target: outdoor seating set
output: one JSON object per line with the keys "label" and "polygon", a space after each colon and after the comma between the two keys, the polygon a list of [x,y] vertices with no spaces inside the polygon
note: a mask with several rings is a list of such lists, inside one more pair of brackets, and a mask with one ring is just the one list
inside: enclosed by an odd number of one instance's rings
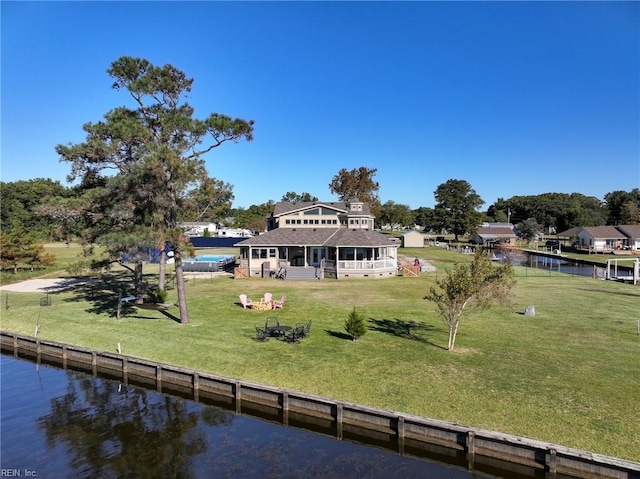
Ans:
{"label": "outdoor seating set", "polygon": [[277,318],[270,317],[266,319],[264,328],[256,326],[256,339],[259,341],[265,341],[273,337],[280,339],[286,342],[297,342],[309,336],[310,335],[311,321],[307,323],[298,323],[293,327],[284,325],[280,325]]}
{"label": "outdoor seating set", "polygon": [[286,298],[284,294],[280,300],[272,300],[272,293],[265,293],[263,297],[259,302],[254,302],[248,298],[246,294],[240,294],[239,297],[242,306],[245,309],[249,308],[249,309],[262,311],[274,309],[283,309]]}

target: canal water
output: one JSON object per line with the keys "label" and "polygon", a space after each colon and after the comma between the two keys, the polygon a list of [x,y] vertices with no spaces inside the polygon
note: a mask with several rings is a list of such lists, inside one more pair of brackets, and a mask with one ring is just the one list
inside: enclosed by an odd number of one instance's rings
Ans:
{"label": "canal water", "polygon": [[[606,267],[572,261],[564,258],[550,257],[526,253],[522,253],[512,257],[511,261],[514,266],[519,266],[529,268],[536,274],[545,273],[562,273],[604,279],[606,278]],[[505,256],[500,253],[495,253],[500,262],[504,262]]]}
{"label": "canal water", "polygon": [[[485,476],[481,473],[377,448],[237,414],[228,410],[74,371],[61,369],[1,354],[1,475],[47,478],[182,478],[186,479],[233,478],[274,478],[371,479],[525,477],[519,474],[496,475],[495,471]],[[536,471],[530,477],[545,477]]]}

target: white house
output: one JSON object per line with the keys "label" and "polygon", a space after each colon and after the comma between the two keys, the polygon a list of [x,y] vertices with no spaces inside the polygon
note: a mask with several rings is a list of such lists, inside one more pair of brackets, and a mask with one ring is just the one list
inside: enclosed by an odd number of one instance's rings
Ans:
{"label": "white house", "polygon": [[185,236],[204,236],[205,230],[208,231],[210,235],[214,235],[218,228],[217,224],[209,222],[186,222],[179,225],[183,229]]}
{"label": "white house", "polygon": [[386,235],[374,231],[374,217],[370,212],[368,204],[356,201],[348,202],[282,202],[275,205],[274,211],[267,220],[268,232],[240,242],[234,245],[240,248],[240,264],[250,277],[274,275],[288,279],[357,278],[377,278],[397,276],[397,252],[398,244]]}

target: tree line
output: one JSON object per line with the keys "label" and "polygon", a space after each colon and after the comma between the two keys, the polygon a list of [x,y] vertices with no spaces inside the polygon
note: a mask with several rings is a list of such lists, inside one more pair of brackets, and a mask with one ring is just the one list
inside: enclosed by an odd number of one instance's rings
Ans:
{"label": "tree line", "polygon": [[[435,189],[436,206],[413,209],[406,205],[389,200],[381,204],[374,189],[367,193],[378,225],[394,229],[418,226],[427,231],[448,231],[462,235],[470,233],[483,222],[499,222],[525,226],[534,223],[540,230],[561,232],[577,226],[596,226],[640,223],[640,188],[629,191],[618,190],[607,193],[603,200],[578,193],[548,193],[499,199],[484,211],[479,209],[483,201],[465,180],[449,180]],[[41,241],[66,241],[83,237],[90,222],[80,211],[87,185],[66,187],[58,181],[43,178],[0,183],[0,223],[4,233],[18,229]],[[257,232],[265,230],[267,218],[277,204],[274,199],[247,207],[233,207],[233,185],[210,177],[203,187],[190,192],[177,214],[178,222],[207,221],[230,227],[245,228]],[[341,189],[339,178],[350,178],[352,172],[342,170],[332,179],[333,191],[343,200],[349,200],[353,185]],[[287,191],[279,200],[293,202],[319,201],[318,197],[306,192]],[[377,170],[364,168],[372,178]],[[360,199],[359,190],[355,189],[354,195]]]}

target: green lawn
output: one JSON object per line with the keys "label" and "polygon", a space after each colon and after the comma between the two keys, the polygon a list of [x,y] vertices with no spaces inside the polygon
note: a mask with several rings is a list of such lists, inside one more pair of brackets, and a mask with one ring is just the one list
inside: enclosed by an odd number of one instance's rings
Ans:
{"label": "green lawn", "polygon": [[[2,328],[32,336],[39,321],[41,338],[116,352],[118,342],[124,354],[349,401],[537,439],[635,461],[640,461],[640,418],[637,413],[640,390],[640,337],[637,333],[640,304],[640,287],[554,273],[541,276],[517,275],[514,312],[498,307],[464,317],[454,352],[445,351],[448,332],[430,304],[421,299],[443,269],[457,259],[468,261],[467,257],[436,248],[404,250],[406,254],[432,260],[440,267],[439,273],[423,273],[422,278],[296,282],[271,279],[235,279],[208,275],[187,281],[190,324],[182,326],[171,317],[178,309],[172,306],[168,315],[155,311],[128,309],[121,320],[115,320],[117,292],[125,280],[120,270],[104,276],[101,282],[77,291],[53,295],[51,307],[39,307],[40,294],[8,293],[9,309],[5,309],[7,294],[2,292]],[[254,340],[255,325],[263,325],[266,316],[277,316],[283,324],[312,321],[311,337],[296,345],[273,340],[263,343]],[[283,310],[275,313],[243,310],[237,296],[243,292],[256,301],[267,291],[275,297],[288,296]],[[366,316],[369,332],[357,342],[349,341],[343,328],[344,320],[354,306]],[[522,315],[527,305],[535,305],[535,317]],[[175,291],[170,291],[170,302],[175,302]]]}

